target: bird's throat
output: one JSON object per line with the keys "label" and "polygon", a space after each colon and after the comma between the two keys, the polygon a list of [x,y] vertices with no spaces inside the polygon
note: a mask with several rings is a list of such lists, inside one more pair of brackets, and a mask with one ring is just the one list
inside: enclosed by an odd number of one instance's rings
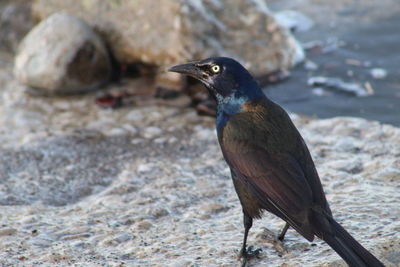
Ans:
{"label": "bird's throat", "polygon": [[233,94],[232,95],[224,97],[220,97],[216,96],[217,104],[217,114],[216,123],[217,129],[222,129],[225,125],[228,120],[233,116],[244,111],[242,107],[249,99],[245,96],[238,97]]}

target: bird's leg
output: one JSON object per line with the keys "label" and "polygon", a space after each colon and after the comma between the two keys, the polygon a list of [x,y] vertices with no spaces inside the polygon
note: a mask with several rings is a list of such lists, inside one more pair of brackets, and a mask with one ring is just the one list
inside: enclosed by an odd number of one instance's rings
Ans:
{"label": "bird's leg", "polygon": [[242,267],[245,267],[249,259],[255,257],[260,253],[261,249],[257,249],[253,250],[251,245],[249,248],[246,248],[247,239],[248,233],[251,227],[252,227],[252,223],[253,219],[249,216],[244,213],[243,212],[244,216],[243,218],[245,230],[244,235],[243,243],[242,248],[239,254],[239,258],[243,258]]}
{"label": "bird's leg", "polygon": [[287,222],[286,224],[279,235],[278,238],[280,241],[283,241],[286,233],[287,231],[290,226]]}

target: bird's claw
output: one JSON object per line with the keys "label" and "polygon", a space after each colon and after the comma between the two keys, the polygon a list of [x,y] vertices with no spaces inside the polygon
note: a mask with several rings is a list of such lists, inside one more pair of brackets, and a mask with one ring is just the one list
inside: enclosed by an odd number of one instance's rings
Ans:
{"label": "bird's claw", "polygon": [[239,254],[239,259],[242,258],[244,258],[243,259],[241,267],[245,267],[247,264],[248,260],[249,260],[252,258],[257,258],[262,250],[263,249],[257,248],[259,249],[254,249],[253,246],[250,246],[246,249],[242,249]]}
{"label": "bird's claw", "polygon": [[283,234],[284,235],[280,234],[277,238],[280,242],[283,242],[285,235]]}

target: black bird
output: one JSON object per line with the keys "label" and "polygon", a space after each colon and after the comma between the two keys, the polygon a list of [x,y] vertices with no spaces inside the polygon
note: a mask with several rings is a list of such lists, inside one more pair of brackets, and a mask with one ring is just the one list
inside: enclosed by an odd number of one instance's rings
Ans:
{"label": "black bird", "polygon": [[282,240],[289,225],[309,241],[313,241],[314,236],[321,238],[333,248],[346,262],[350,266],[385,266],[361,245],[338,223],[334,219],[327,201],[317,172],[306,144],[284,109],[266,97],[249,72],[239,63],[231,58],[221,57],[215,57],[200,61],[174,66],[168,70],[192,76],[203,83],[217,102],[217,112],[216,125],[219,143],[224,157],[230,167],[233,183],[241,203],[244,217],[244,239],[240,255],[243,259],[243,267],[249,258],[257,254],[258,250],[254,251],[246,247],[247,236],[254,218],[260,218],[264,209],[271,212],[287,222],[285,227],[280,236]]}

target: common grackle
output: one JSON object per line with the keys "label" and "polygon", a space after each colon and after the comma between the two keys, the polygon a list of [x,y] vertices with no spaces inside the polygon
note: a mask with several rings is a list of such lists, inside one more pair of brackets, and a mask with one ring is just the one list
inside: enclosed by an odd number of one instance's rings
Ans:
{"label": "common grackle", "polygon": [[385,266],[363,247],[338,223],[334,220],[314,164],[305,142],[287,114],[281,107],[266,97],[251,75],[243,66],[233,59],[224,57],[215,57],[200,61],[174,66],[168,70],[191,76],[205,84],[209,92],[217,100],[217,112],[216,125],[219,143],[224,157],[231,170],[232,180],[242,206],[245,230],[243,244],[240,254],[243,259],[242,266],[245,266],[249,258],[258,254],[259,250],[252,250],[246,247],[247,236],[254,218],[260,218],[264,209],[271,212],[287,222],[280,236],[282,240],[289,225],[309,241],[313,240],[315,236],[321,238],[333,248],[346,262],[350,266]]}

